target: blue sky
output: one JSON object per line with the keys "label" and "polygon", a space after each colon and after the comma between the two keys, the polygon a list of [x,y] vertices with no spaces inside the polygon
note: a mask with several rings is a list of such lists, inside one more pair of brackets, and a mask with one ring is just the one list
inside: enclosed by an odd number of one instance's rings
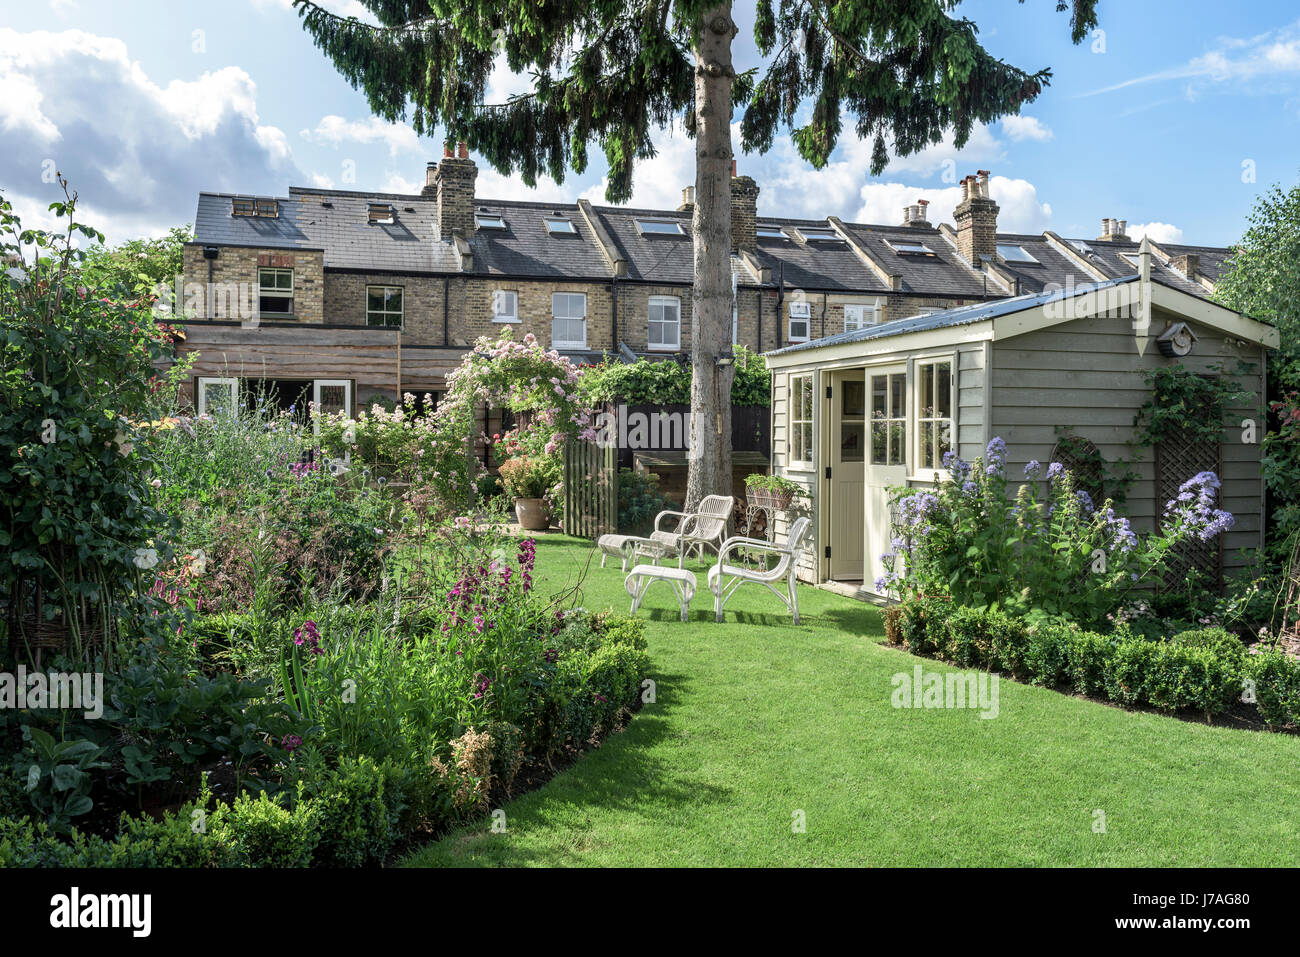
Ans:
{"label": "blue sky", "polygon": [[[968,0],[957,11],[980,25],[982,39],[993,54],[1024,68],[1052,67],[1054,83],[1019,116],[979,129],[961,152],[947,142],[895,162],[878,178],[868,176],[869,145],[845,138],[825,171],[811,170],[782,137],[768,155],[740,157],[740,169],[759,180],[760,212],[805,217],[832,214],[863,222],[898,222],[903,204],[930,198],[933,220],[949,219],[957,198],[956,180],[980,167],[992,170],[1001,228],[1092,238],[1109,215],[1167,241],[1227,245],[1240,235],[1255,196],[1272,183],[1293,184],[1300,175],[1300,6],[1281,1],[1227,4],[1187,0],[1101,1],[1101,34],[1073,47],[1053,0]],[[225,0],[221,3],[141,0],[0,0],[0,187],[33,222],[54,195],[48,172],[57,167],[79,188],[88,219],[116,241],[192,220],[198,189],[281,194],[292,184],[381,191],[418,189],[426,161],[441,155],[441,142],[372,119],[362,96],[347,85],[308,40],[287,0]],[[661,153],[639,170],[635,204],[674,205],[693,177],[688,140],[667,130],[657,140]],[[538,186],[537,199],[602,198],[601,170],[596,161],[586,175]],[[482,168],[479,195],[512,199],[526,193],[519,181]],[[753,64],[752,5],[738,2],[737,66]],[[495,96],[523,89],[520,80],[501,70],[494,77]],[[331,8],[348,12],[353,0],[327,0]]]}

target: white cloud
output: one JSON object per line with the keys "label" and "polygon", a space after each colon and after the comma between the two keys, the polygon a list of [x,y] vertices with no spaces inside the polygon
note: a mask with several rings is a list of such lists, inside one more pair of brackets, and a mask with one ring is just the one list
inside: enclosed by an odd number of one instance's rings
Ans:
{"label": "white cloud", "polygon": [[259,122],[256,85],[244,70],[230,66],[191,80],[173,80],[164,87],[154,82],[130,56],[124,42],[79,31],[21,33],[0,27],[0,89],[20,95],[0,97],[0,127],[4,134],[4,149],[0,151],[0,183],[26,222],[42,223],[46,205],[58,196],[49,174],[57,168],[80,195],[83,221],[107,233],[111,242],[140,234],[159,235],[172,225],[193,220],[198,191],[208,189],[282,194],[285,183],[299,176],[283,131]]}
{"label": "white cloud", "polygon": [[[376,23],[375,19],[368,9],[356,0],[316,0],[317,4],[328,11],[344,17],[355,17],[365,22]],[[253,0],[254,6],[265,9],[270,8],[277,9],[288,12],[294,12],[293,0]]]}
{"label": "white cloud", "polygon": [[302,138],[319,144],[337,147],[347,143],[371,144],[382,143],[387,146],[390,157],[402,152],[416,152],[422,149],[414,129],[406,124],[388,123],[374,116],[362,121],[349,121],[340,116],[331,114],[323,117],[314,131],[305,129],[299,133]]}
{"label": "white cloud", "polygon": [[1244,83],[1256,79],[1300,74],[1300,21],[1278,29],[1247,38],[1220,37],[1216,47],[1182,65],[1136,77],[1083,94],[1088,96],[1111,92],[1146,83],[1176,80],[1187,80],[1187,94],[1194,97],[1200,88],[1212,84]]}
{"label": "white cloud", "polygon": [[1054,135],[1052,130],[1046,126],[1036,117],[1025,115],[1009,115],[1001,118],[1001,125],[1004,133],[1014,142],[1031,141],[1044,141],[1051,140]]}
{"label": "white cloud", "polygon": [[1151,222],[1143,224],[1128,224],[1126,232],[1132,239],[1139,240],[1145,236],[1157,243],[1165,243],[1178,244],[1183,242],[1183,230],[1172,224],[1160,222]]}
{"label": "white cloud", "polygon": [[[682,189],[695,184],[695,155],[694,142],[677,123],[655,136],[656,156],[636,164],[633,175],[633,194],[628,205],[634,208],[674,209],[682,203]],[[609,179],[603,177],[601,182],[590,187],[581,196],[598,205],[608,205],[605,194]],[[738,136],[738,131],[733,128],[733,137]]]}
{"label": "white cloud", "polygon": [[[929,200],[927,217],[931,223],[952,222],[954,209],[961,202],[961,186],[934,188],[908,185],[898,182],[870,182],[860,188],[861,204],[853,215],[853,221],[869,224],[896,225],[903,223],[903,208],[921,199]],[[990,179],[990,195],[999,204],[998,227],[1001,232],[1037,233],[1049,228],[1052,215],[1050,204],[1039,202],[1034,185],[1023,179],[1014,179],[994,175]]]}

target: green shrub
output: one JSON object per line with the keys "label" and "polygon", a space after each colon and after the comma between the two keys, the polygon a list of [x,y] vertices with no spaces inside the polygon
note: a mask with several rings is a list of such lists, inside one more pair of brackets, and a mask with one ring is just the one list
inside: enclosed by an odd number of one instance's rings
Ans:
{"label": "green shrub", "polygon": [[[1170,711],[1192,708],[1204,713],[1206,718],[1229,711],[1241,700],[1245,663],[1239,640],[1229,636],[1236,645],[1235,649],[1225,651],[1223,646],[1184,644],[1176,640],[1160,643],[1154,671],[1147,685],[1148,700],[1153,706]],[[1219,637],[1215,636],[1211,640],[1219,643]]]}
{"label": "green shrub", "polygon": [[617,521],[620,534],[645,535],[653,530],[656,516],[663,510],[676,510],[680,507],[658,489],[659,476],[654,473],[625,468],[618,470],[618,512]]}
{"label": "green shrub", "polygon": [[1024,667],[1034,683],[1048,687],[1055,687],[1066,683],[1069,679],[1067,646],[1079,629],[1075,626],[1044,620],[1026,630],[1026,643],[1024,653]]}
{"label": "green shrub", "polygon": [[1201,648],[1206,649],[1226,659],[1239,660],[1246,658],[1246,649],[1239,637],[1222,628],[1205,628],[1184,631],[1174,635],[1171,641],[1176,644],[1191,648]]}
{"label": "green shrub", "polygon": [[1272,727],[1284,727],[1300,725],[1300,663],[1278,649],[1268,649],[1251,656],[1247,664],[1246,674],[1254,683],[1254,694],[1261,717]]}
{"label": "green shrub", "polygon": [[1113,652],[1114,643],[1111,638],[1092,632],[1080,630],[1066,633],[1067,639],[1064,646],[1065,660],[1065,677],[1075,692],[1083,695],[1100,696],[1106,691],[1106,669]]}
{"label": "green shrub", "polygon": [[1109,699],[1124,704],[1133,704],[1147,700],[1150,684],[1155,677],[1157,661],[1161,655],[1161,644],[1138,637],[1130,637],[1120,641],[1102,663],[1102,669],[1104,689]]}
{"label": "green shrub", "polygon": [[254,798],[243,794],[230,805],[220,805],[210,818],[210,827],[218,839],[232,844],[239,863],[252,867],[305,867],[311,864],[316,847],[321,837],[317,807],[312,800],[299,800],[291,810],[264,793]]}
{"label": "green shrub", "polygon": [[107,866],[141,868],[205,868],[238,866],[239,860],[235,847],[221,835],[214,833],[203,817],[195,817],[190,807],[178,814],[166,813],[161,820],[122,815],[117,840],[103,848],[107,860],[101,864],[86,863],[79,866]]}
{"label": "green shrub", "polygon": [[316,788],[309,790],[318,822],[319,841],[315,849],[315,863],[332,867],[356,867],[382,861],[396,840],[395,822],[390,814],[384,769],[365,755],[358,758],[344,757]]}
{"label": "green shrub", "polygon": [[26,817],[12,818],[0,818],[0,868],[61,867],[77,866],[77,852],[73,846],[58,838],[45,822],[35,823]]}
{"label": "green shrub", "polygon": [[649,659],[647,653],[623,644],[612,644],[598,650],[588,658],[585,664],[585,681],[588,691],[598,702],[601,727],[605,729],[612,727],[619,712],[631,706],[639,693],[641,682],[649,669]]}
{"label": "green shrub", "polygon": [[899,621],[900,630],[907,650],[918,655],[934,655],[945,642],[946,619],[954,610],[952,603],[942,598],[920,597],[904,604]]}

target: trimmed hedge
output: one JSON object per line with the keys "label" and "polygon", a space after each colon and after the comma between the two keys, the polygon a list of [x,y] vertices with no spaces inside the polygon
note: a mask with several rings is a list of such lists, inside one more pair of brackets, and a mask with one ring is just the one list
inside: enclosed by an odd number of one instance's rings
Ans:
{"label": "trimmed hedge", "polygon": [[1273,728],[1300,726],[1300,662],[1276,650],[1249,655],[1239,638],[1220,628],[1189,630],[1159,642],[1122,630],[1107,636],[1062,623],[1031,624],[1001,612],[954,606],[946,599],[919,597],[885,610],[886,640],[917,654],[940,658],[958,665],[1006,672],[1039,685],[1068,689],[1087,696],[1106,698],[1124,705],[1148,705],[1167,712],[1196,709],[1208,718],[1228,712],[1252,690],[1262,719]]}

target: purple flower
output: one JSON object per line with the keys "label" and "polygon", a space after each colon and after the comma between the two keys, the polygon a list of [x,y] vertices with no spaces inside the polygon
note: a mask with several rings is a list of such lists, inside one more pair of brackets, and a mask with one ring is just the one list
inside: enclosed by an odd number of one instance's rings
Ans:
{"label": "purple flower", "polygon": [[1024,473],[1028,478],[1037,479],[1041,471],[1041,463],[1037,460],[1030,460],[1026,465],[1024,469]]}
{"label": "purple flower", "polygon": [[300,736],[292,734],[286,734],[282,740],[281,745],[287,752],[292,752],[301,746],[303,742]]}
{"label": "purple flower", "polygon": [[1064,465],[1059,462],[1053,462],[1049,464],[1046,475],[1049,481],[1054,481],[1062,477],[1066,470]]}

